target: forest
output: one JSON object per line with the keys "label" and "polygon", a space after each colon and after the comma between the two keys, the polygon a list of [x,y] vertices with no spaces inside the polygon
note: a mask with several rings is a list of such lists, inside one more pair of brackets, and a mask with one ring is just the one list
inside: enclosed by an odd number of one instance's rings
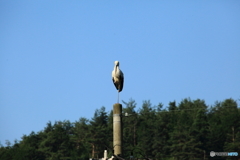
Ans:
{"label": "forest", "polygon": [[[160,103],[157,105],[152,105],[150,100],[143,101],[141,106],[137,107],[135,100],[131,99],[128,102],[122,101],[123,109],[123,149],[124,159],[130,159],[131,154],[134,159],[177,160],[197,160],[217,159],[221,160],[236,159],[240,159],[239,155],[235,157],[218,156],[210,157],[210,151],[221,152],[238,152],[240,155],[240,109],[237,102],[239,100],[227,99],[215,102],[212,106],[205,104],[204,100],[199,99],[193,100],[187,98],[178,103],[172,101],[165,107]],[[27,135],[23,135],[20,140],[15,140],[14,145],[7,141],[5,146],[0,146],[0,160],[57,160],[61,159],[82,160],[89,160],[89,158],[102,158],[104,149],[108,149],[108,157],[113,156],[113,115],[112,111],[107,112],[104,106],[95,111],[94,115],[91,119],[81,118],[75,122],[71,122],[67,120],[51,122],[47,122],[45,128],[37,133],[33,131]],[[130,116],[124,116],[126,112]]]}

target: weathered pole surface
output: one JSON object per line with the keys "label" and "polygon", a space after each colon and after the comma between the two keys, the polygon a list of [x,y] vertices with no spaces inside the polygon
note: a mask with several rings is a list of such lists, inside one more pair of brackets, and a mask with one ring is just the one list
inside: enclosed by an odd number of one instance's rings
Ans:
{"label": "weathered pole surface", "polygon": [[113,105],[113,140],[114,154],[119,156],[123,156],[122,149],[122,105],[118,103],[117,103]]}

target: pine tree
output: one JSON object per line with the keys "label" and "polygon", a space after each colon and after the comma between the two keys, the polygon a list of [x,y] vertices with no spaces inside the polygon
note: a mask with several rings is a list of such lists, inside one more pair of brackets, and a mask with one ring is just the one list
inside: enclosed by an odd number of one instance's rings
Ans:
{"label": "pine tree", "polygon": [[63,121],[65,122],[58,121],[53,125],[51,131],[47,130],[48,132],[44,136],[44,140],[41,142],[39,151],[46,153],[45,154],[46,159],[59,159],[63,157],[69,157],[72,150],[74,150],[74,145],[70,140],[70,135],[72,132],[72,124],[68,121]]}
{"label": "pine tree", "polygon": [[74,155],[81,158],[81,159],[85,159],[89,158],[89,153],[88,155],[90,148],[90,144],[88,143],[89,127],[89,120],[85,118],[80,118],[79,120],[74,123],[73,132],[73,136],[71,138],[71,142],[72,140],[75,145],[75,147],[77,154],[74,153],[71,154]]}
{"label": "pine tree", "polygon": [[89,131],[90,131],[88,137],[89,137],[88,141],[92,148],[92,155],[91,153],[92,158],[97,157],[95,158],[102,157],[103,157],[103,151],[105,150],[107,141],[108,141],[108,122],[107,124],[108,118],[107,114],[105,111],[105,107],[101,107],[101,108],[99,111],[98,109],[95,111],[94,116],[90,122],[90,126]]}
{"label": "pine tree", "polygon": [[194,120],[194,122],[191,129],[191,136],[194,143],[195,143],[194,148],[195,152],[192,153],[194,153],[194,157],[197,158],[206,159],[206,153],[209,153],[209,150],[208,150],[206,145],[208,141],[207,136],[209,131],[208,128],[209,128],[208,125],[206,113],[206,110],[202,109],[199,109],[197,113],[196,117]]}
{"label": "pine tree", "polygon": [[136,105],[135,101],[132,99],[130,99],[129,102],[122,101],[124,102],[125,107],[123,107],[123,114],[122,118],[123,124],[123,150],[125,156],[128,157],[130,156],[134,149],[137,145],[137,130],[138,120],[138,116],[135,111]]}
{"label": "pine tree", "polygon": [[170,112],[165,110],[162,111],[161,109],[163,105],[159,103],[158,107],[158,111],[156,114],[156,119],[154,123],[155,128],[154,131],[154,136],[152,137],[153,143],[152,150],[152,154],[153,154],[155,158],[164,158],[168,156],[169,156],[169,149],[168,144],[169,146],[169,142],[170,134],[169,136],[170,130],[170,125],[171,121]]}
{"label": "pine tree", "polygon": [[143,103],[142,107],[139,112],[140,116],[139,115],[138,132],[137,136],[139,141],[137,146],[138,146],[141,151],[139,156],[143,157],[141,158],[154,157],[152,150],[153,143],[152,138],[154,135],[154,128],[155,130],[154,122],[156,119],[155,111],[152,106],[149,100],[147,101],[143,101]]}

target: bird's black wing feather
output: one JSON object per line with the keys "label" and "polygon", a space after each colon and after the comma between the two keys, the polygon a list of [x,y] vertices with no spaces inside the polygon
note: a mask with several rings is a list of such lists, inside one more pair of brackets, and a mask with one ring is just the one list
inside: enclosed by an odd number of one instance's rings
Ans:
{"label": "bird's black wing feather", "polygon": [[117,90],[118,90],[118,87],[114,80],[114,78],[112,78],[112,80]]}
{"label": "bird's black wing feather", "polygon": [[122,76],[120,76],[120,82],[121,84],[120,85],[119,92],[121,92],[123,88],[124,82],[124,77]]}

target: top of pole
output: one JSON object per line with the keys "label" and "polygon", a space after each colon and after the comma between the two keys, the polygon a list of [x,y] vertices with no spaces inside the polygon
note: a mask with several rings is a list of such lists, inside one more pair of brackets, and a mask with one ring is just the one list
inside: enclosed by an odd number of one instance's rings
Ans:
{"label": "top of pole", "polygon": [[118,103],[115,103],[113,106],[113,114],[122,114],[122,104]]}

